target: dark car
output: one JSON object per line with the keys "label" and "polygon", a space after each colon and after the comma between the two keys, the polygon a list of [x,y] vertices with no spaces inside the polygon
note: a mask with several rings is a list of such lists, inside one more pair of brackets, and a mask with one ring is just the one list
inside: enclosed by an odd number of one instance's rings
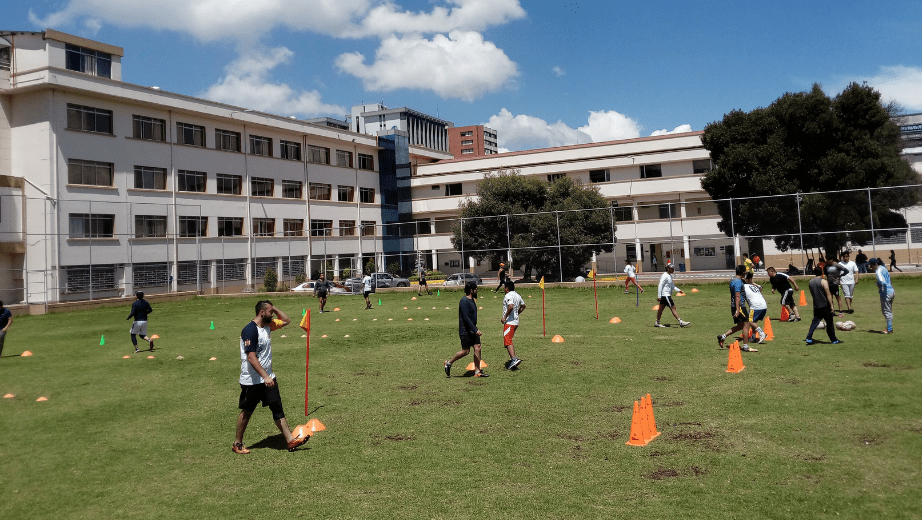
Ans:
{"label": "dark car", "polygon": [[409,287],[410,283],[408,279],[394,276],[388,273],[372,273],[372,285],[374,289],[381,288],[404,287]]}

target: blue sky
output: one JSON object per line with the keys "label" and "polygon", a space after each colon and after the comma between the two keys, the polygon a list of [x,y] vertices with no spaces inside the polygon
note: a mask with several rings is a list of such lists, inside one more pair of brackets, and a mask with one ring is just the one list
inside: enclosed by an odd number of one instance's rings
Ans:
{"label": "blue sky", "polygon": [[759,2],[701,1],[624,2],[620,1],[420,0],[55,0],[12,1],[4,6],[0,30],[55,29],[124,47],[123,80],[282,115],[343,117],[354,104],[383,101],[389,107],[407,106],[462,125],[486,124],[498,130],[500,148],[515,150],[644,136],[663,132],[700,130],[733,109],[749,110],[767,105],[786,92],[807,90],[815,81],[833,95],[852,81],[865,81],[912,113],[922,112],[922,1]]}

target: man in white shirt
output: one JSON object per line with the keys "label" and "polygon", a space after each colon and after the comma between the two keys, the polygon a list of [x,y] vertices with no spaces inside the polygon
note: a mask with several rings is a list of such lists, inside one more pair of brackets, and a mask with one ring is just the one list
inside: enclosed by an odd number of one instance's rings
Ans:
{"label": "man in white shirt", "polygon": [[503,301],[503,310],[501,321],[504,325],[503,336],[503,341],[511,359],[505,363],[505,367],[510,370],[515,368],[520,364],[522,360],[516,357],[513,341],[514,334],[518,326],[520,313],[524,311],[526,307],[523,299],[515,290],[515,286],[513,281],[507,280],[504,285],[505,295]]}
{"label": "man in white shirt", "polygon": [[854,289],[858,276],[859,269],[856,263],[850,260],[850,253],[846,251],[842,255],[841,261],[838,266],[845,271],[840,278],[840,286],[843,292],[847,308],[846,312],[850,314],[854,312],[851,306],[852,302]]}
{"label": "man in white shirt", "polygon": [[370,294],[373,292],[372,287],[372,278],[368,272],[366,272],[362,280],[363,286],[363,293],[366,303],[366,310],[372,309],[372,304],[370,300]]}
{"label": "man in white shirt", "polygon": [[629,259],[625,259],[625,267],[623,272],[626,274],[625,287],[624,293],[629,293],[629,287],[632,282],[643,294],[644,290],[642,287],[640,287],[636,280],[636,271],[634,267]]}
{"label": "man in white shirt", "polygon": [[672,299],[672,292],[674,291],[681,294],[685,293],[674,285],[672,275],[674,272],[674,265],[671,263],[667,263],[666,270],[661,277],[658,288],[659,306],[654,327],[663,328],[667,326],[660,324],[660,319],[663,312],[664,308],[669,307],[673,315],[677,320],[682,328],[687,327],[692,324],[682,320],[677,313],[675,305]]}
{"label": "man in white shirt", "polygon": [[[762,294],[762,286],[753,283],[753,272],[747,272],[745,276],[745,282],[743,286],[743,293],[749,308],[749,313],[748,320],[750,324],[750,329],[754,329],[758,337],[758,343],[762,344],[766,337],[763,329],[759,327],[757,323],[765,318],[767,311],[767,304]],[[744,338],[744,344],[748,342],[748,338]]]}

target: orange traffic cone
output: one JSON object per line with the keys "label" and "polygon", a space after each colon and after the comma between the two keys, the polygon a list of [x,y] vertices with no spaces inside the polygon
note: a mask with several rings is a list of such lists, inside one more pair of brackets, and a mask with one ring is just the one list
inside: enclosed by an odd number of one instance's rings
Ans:
{"label": "orange traffic cone", "polygon": [[783,322],[787,321],[790,317],[790,314],[786,306],[783,306],[782,309],[780,316],[780,320]]}
{"label": "orange traffic cone", "polygon": [[559,335],[555,335],[552,339],[551,341],[555,343],[562,343],[564,342],[564,338],[563,337]]}
{"label": "orange traffic cone", "polygon": [[[466,370],[469,371],[475,371],[476,369],[474,362],[472,362],[467,365]],[[488,367],[488,365],[485,361],[481,359],[481,369]]]}
{"label": "orange traffic cone", "polygon": [[633,414],[631,424],[630,440],[625,445],[636,446],[643,446],[647,443],[644,439],[642,429],[640,408],[639,407],[639,403],[635,400],[634,405]]}
{"label": "orange traffic cone", "polygon": [[654,305],[652,308],[653,311],[658,311],[659,309],[659,305]]}
{"label": "orange traffic cone", "polygon": [[728,358],[728,363],[726,371],[728,373],[737,373],[742,371],[745,367],[743,364],[739,342],[735,341],[731,346]]}
{"label": "orange traffic cone", "polygon": [[800,293],[799,306],[803,307],[807,305],[807,303],[804,290],[801,290]]}
{"label": "orange traffic cone", "polygon": [[662,433],[657,430],[653,411],[651,394],[650,396],[649,392],[646,396],[647,422],[651,436],[648,441],[657,437]]}
{"label": "orange traffic cone", "polygon": [[694,293],[696,293],[700,291],[696,288],[694,288],[690,291]]}
{"label": "orange traffic cone", "polygon": [[774,338],[771,322],[770,318],[767,315],[764,321],[765,321],[764,331],[766,336],[765,341],[772,341]]}
{"label": "orange traffic cone", "polygon": [[311,419],[304,425],[308,428],[313,432],[323,431],[327,428],[322,422],[317,419]]}
{"label": "orange traffic cone", "polygon": [[613,317],[610,321],[610,323],[621,323],[622,320],[618,317]]}

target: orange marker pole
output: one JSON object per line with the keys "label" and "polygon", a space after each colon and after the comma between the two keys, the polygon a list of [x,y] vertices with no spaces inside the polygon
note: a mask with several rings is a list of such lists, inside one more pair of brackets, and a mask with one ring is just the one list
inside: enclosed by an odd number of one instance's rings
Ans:
{"label": "orange marker pole", "polygon": [[305,330],[306,336],[306,347],[305,370],[305,389],[304,412],[306,418],[308,414],[308,392],[309,370],[309,358],[310,336],[310,317],[311,309],[308,309],[304,315],[300,324],[300,327]]}
{"label": "orange marker pole", "polygon": [[545,318],[546,314],[545,305],[545,291],[543,287],[542,288],[542,319],[543,333],[543,337],[546,337],[546,323]]}

